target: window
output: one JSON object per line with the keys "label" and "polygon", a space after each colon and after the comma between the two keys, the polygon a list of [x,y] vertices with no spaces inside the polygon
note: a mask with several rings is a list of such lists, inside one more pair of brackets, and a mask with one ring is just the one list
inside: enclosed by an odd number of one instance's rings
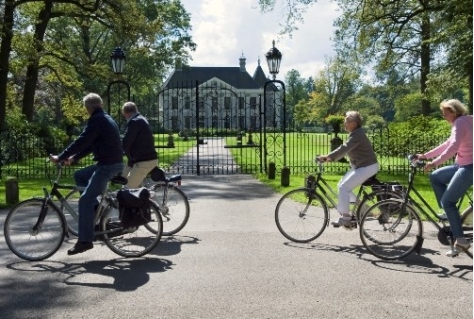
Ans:
{"label": "window", "polygon": [[225,97],[224,100],[224,106],[226,110],[232,109],[231,108],[231,97]]}
{"label": "window", "polygon": [[212,127],[213,129],[217,129],[218,127],[218,118],[217,116],[213,116],[212,119]]}
{"label": "window", "polygon": [[177,110],[178,108],[178,97],[172,97],[172,108],[173,110]]}
{"label": "window", "polygon": [[189,128],[188,129],[192,127],[191,122],[191,116],[185,116],[184,121],[185,119],[184,123],[185,121],[185,128]]}
{"label": "window", "polygon": [[218,107],[218,98],[216,97],[212,97],[212,101],[211,103],[212,109],[213,111],[217,111]]}
{"label": "window", "polygon": [[239,109],[244,109],[245,107],[245,97],[239,97]]}
{"label": "window", "polygon": [[250,100],[250,108],[252,109],[256,109],[257,104],[256,99],[256,97],[251,97]]}
{"label": "window", "polygon": [[190,98],[189,96],[185,96],[184,101],[184,109],[190,109]]}
{"label": "window", "polygon": [[239,129],[244,130],[245,128],[245,116],[239,116]]}

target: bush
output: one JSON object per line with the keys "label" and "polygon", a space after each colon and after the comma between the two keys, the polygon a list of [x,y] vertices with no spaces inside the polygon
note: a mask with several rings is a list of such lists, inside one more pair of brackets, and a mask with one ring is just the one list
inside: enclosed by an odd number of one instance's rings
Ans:
{"label": "bush", "polygon": [[444,120],[435,119],[431,117],[417,116],[410,118],[407,122],[399,123],[390,123],[387,128],[374,131],[373,142],[374,148],[377,153],[383,156],[389,156],[402,157],[409,154],[422,153],[427,151],[433,148],[449,137],[450,131],[450,125]]}

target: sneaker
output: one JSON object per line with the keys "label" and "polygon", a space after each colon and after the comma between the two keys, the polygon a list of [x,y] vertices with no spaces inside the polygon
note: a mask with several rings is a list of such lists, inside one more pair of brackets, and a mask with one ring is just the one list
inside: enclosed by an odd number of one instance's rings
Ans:
{"label": "sneaker", "polygon": [[461,238],[457,238],[456,242],[455,243],[455,249],[460,252],[468,250],[470,248],[470,244],[467,240],[467,239],[463,237]]}
{"label": "sneaker", "polygon": [[450,257],[454,257],[458,256],[461,252],[467,251],[470,247],[470,245],[468,241],[464,238],[458,238],[455,243],[454,246],[454,248],[447,252],[446,255],[446,256]]}
{"label": "sneaker", "polygon": [[335,222],[330,223],[336,228],[342,226],[346,229],[350,229],[355,228],[353,224],[354,224],[353,220],[351,219],[346,219],[343,217],[341,217]]}
{"label": "sneaker", "polygon": [[440,213],[442,214],[437,214],[437,217],[441,220],[445,221],[448,220],[447,214],[444,212]]}
{"label": "sneaker", "polygon": [[459,255],[459,251],[458,251],[454,248],[452,249],[447,252],[446,251],[446,256],[449,257],[455,257]]}

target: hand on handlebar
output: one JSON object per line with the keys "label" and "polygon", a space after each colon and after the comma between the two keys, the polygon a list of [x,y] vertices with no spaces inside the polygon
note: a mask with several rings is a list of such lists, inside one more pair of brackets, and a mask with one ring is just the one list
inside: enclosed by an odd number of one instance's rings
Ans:
{"label": "hand on handlebar", "polygon": [[330,161],[329,157],[327,156],[317,156],[315,159],[316,162],[318,163],[322,163]]}
{"label": "hand on handlebar", "polygon": [[73,157],[72,156],[65,160],[61,161],[60,161],[58,156],[50,154],[49,158],[51,162],[56,163],[54,164],[59,164],[67,166],[70,166],[74,161]]}

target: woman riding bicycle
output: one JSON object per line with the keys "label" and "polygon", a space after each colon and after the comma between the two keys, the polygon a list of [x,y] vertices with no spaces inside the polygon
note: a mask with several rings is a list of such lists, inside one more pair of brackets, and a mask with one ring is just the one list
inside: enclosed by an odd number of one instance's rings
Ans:
{"label": "woman riding bicycle", "polygon": [[449,122],[452,127],[450,136],[447,140],[428,152],[416,155],[418,159],[434,159],[426,164],[425,172],[435,168],[455,156],[455,163],[435,170],[429,175],[430,181],[438,203],[439,207],[444,209],[450,224],[452,234],[455,241],[454,250],[447,251],[446,256],[453,256],[468,249],[470,245],[464,235],[457,202],[463,195],[473,184],[473,120],[472,116],[467,114],[467,108],[459,100],[453,99],[443,101],[440,105],[440,109],[444,118]]}
{"label": "woman riding bicycle", "polygon": [[349,133],[347,141],[336,149],[327,155],[318,157],[318,161],[337,161],[347,154],[350,160],[351,169],[344,175],[338,184],[338,204],[337,209],[341,216],[337,222],[331,223],[336,227],[342,226],[346,228],[352,228],[352,216],[350,212],[350,203],[351,199],[355,200],[355,196],[352,191],[369,178],[375,175],[379,170],[379,165],[377,161],[376,155],[370,142],[362,127],[362,118],[358,112],[354,111],[347,111],[344,122],[345,130]]}

